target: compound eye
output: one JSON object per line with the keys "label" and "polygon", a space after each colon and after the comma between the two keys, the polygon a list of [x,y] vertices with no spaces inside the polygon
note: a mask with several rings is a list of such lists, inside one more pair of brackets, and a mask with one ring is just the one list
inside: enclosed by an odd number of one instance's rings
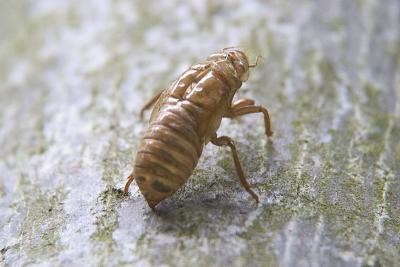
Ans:
{"label": "compound eye", "polygon": [[240,74],[245,72],[245,68],[242,63],[243,62],[238,61],[240,60],[235,60],[234,63],[235,68],[238,73],[240,73]]}

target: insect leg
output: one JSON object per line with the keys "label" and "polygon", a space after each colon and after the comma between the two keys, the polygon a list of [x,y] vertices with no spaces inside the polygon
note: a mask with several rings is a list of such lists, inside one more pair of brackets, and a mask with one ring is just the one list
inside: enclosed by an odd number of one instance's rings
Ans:
{"label": "insect leg", "polygon": [[236,46],[228,46],[230,47],[226,47],[221,50],[224,52],[226,50],[238,47]]}
{"label": "insect leg", "polygon": [[255,101],[251,99],[247,98],[243,98],[245,99],[240,99],[236,101],[232,104],[232,109],[236,109],[247,106],[253,106],[255,103]]}
{"label": "insect leg", "polygon": [[250,195],[254,198],[257,203],[259,203],[259,198],[257,194],[251,189],[249,184],[247,181],[240,163],[237,152],[236,147],[233,141],[230,137],[226,136],[217,137],[216,133],[210,140],[214,145],[219,146],[229,146],[231,149],[232,154],[235,165],[236,170],[242,185]]}
{"label": "insect leg", "polygon": [[235,110],[239,108],[247,106],[251,106],[255,104],[255,101],[251,99],[245,98],[243,99],[241,99],[237,100],[231,104],[231,108],[225,111],[224,117],[232,118],[234,117],[233,110]]}
{"label": "insect leg", "polygon": [[262,106],[248,105],[247,106],[243,105],[245,102],[251,100],[249,99],[243,99],[242,103],[235,104],[239,101],[236,102],[232,105],[230,113],[228,117],[235,117],[245,115],[247,114],[258,113],[262,112],[264,115],[264,119],[265,129],[266,135],[270,137],[273,133],[271,127],[271,123],[268,111],[265,107]]}
{"label": "insect leg", "polygon": [[259,55],[258,55],[256,59],[256,62],[252,64],[249,65],[249,68],[253,68],[257,66],[258,64],[259,59],[262,58],[263,60],[263,57]]}
{"label": "insect leg", "polygon": [[147,101],[141,109],[140,112],[140,119],[143,120],[143,117],[145,110],[150,109],[155,103],[159,98],[161,95],[163,91],[159,91],[156,95],[154,95],[151,99]]}
{"label": "insect leg", "polygon": [[127,179],[128,179],[125,185],[124,192],[126,194],[128,194],[128,191],[131,183],[133,182],[134,178],[132,174],[130,174]]}

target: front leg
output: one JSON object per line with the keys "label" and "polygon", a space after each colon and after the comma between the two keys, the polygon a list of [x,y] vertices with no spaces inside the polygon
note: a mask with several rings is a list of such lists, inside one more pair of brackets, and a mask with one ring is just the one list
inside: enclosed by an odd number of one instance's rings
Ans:
{"label": "front leg", "polygon": [[236,170],[242,185],[249,194],[254,198],[257,203],[259,203],[259,198],[257,194],[251,189],[249,184],[247,181],[240,163],[237,152],[236,147],[233,141],[230,137],[226,136],[217,137],[216,133],[210,140],[214,145],[219,146],[229,146],[231,149],[232,154],[235,165]]}
{"label": "front leg", "polygon": [[163,92],[163,90],[162,90],[157,93],[149,100],[144,104],[140,111],[140,120],[143,120],[144,114],[145,111],[151,108],[160,97]]}
{"label": "front leg", "polygon": [[258,113],[262,112],[264,116],[265,132],[268,137],[272,136],[273,132],[271,128],[271,123],[268,111],[265,107],[261,106],[256,106],[254,100],[245,98],[246,99],[241,99],[234,102],[231,107],[228,113],[225,117],[230,117],[232,118],[248,114],[257,113]]}

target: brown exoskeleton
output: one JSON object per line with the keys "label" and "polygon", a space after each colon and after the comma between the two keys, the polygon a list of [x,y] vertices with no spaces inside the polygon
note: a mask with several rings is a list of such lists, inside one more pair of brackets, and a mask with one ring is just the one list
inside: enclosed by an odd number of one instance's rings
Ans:
{"label": "brown exoskeleton", "polygon": [[271,125],[267,109],[262,106],[255,105],[255,101],[247,98],[233,102],[233,98],[237,91],[249,76],[249,68],[255,67],[258,63],[250,64],[245,53],[236,48],[225,48],[220,52],[211,54],[205,62],[192,66],[186,71],[167,89],[154,96],[142,109],[140,114],[154,105],[148,128],[145,133],[133,164],[134,169],[125,185],[126,194],[132,181],[136,181],[149,206],[153,208],[161,201],[175,193],[186,181],[193,171],[201,155],[204,145],[210,142],[217,146],[230,146],[237,173],[243,186],[258,203],[259,199],[256,193],[250,188],[241,166],[233,140],[227,136],[217,136],[217,131],[223,117],[235,118],[242,115],[261,112],[264,116],[265,130],[267,137],[272,135]]}

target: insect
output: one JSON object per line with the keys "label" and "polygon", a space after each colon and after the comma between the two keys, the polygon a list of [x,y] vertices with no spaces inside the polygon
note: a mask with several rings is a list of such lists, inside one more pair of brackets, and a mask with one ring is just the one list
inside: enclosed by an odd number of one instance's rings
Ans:
{"label": "insect", "polygon": [[140,113],[142,118],[144,111],[154,106],[147,129],[142,140],[133,164],[134,169],[128,178],[124,190],[127,195],[131,182],[135,180],[148,205],[153,209],[159,202],[172,195],[187,181],[196,166],[205,145],[210,142],[217,146],[229,146],[231,151],[236,170],[242,185],[258,204],[259,199],[257,194],[251,189],[242,169],[234,142],[229,136],[217,136],[217,131],[223,117],[233,118],[252,113],[264,113],[265,132],[268,137],[272,136],[271,124],[268,112],[265,107],[256,105],[254,100],[246,98],[233,101],[234,96],[243,83],[249,79],[249,69],[257,66],[259,56],[254,64],[250,64],[246,54],[238,48],[230,47],[209,55],[204,62],[194,65],[187,70],[168,88],[158,93],[144,105]]}

